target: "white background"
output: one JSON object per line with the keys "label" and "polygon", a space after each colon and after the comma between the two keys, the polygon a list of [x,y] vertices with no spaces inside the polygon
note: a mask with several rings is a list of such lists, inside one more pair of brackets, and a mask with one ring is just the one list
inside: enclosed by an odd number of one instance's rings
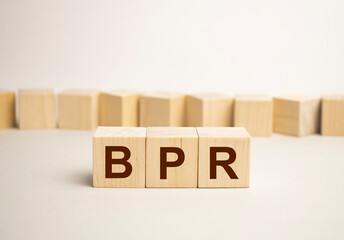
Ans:
{"label": "white background", "polygon": [[230,94],[243,93],[267,93],[273,95],[283,93],[304,93],[315,94],[344,92],[344,0],[290,0],[286,1],[266,0],[225,0],[221,1],[187,0],[147,0],[143,1],[121,0],[0,0],[0,88],[42,88],[49,87],[59,91],[69,88],[94,88],[101,89],[134,88],[141,90],[174,90],[183,92],[218,91]]}
{"label": "white background", "polygon": [[[101,89],[134,88],[140,90],[172,90],[184,92],[218,91],[230,94],[243,93],[266,93],[274,95],[284,93],[300,93],[315,94],[344,92],[344,1],[340,0],[275,0],[195,1],[185,0],[161,1],[45,0],[0,0],[0,88],[16,90],[20,88],[52,88],[57,91],[69,88],[94,88]],[[21,131],[17,129],[0,130],[0,239],[174,239],[303,239],[343,239],[344,205],[344,138],[315,135],[299,138],[275,135],[271,138],[253,138],[251,150],[251,188],[245,189],[92,189],[92,131],[51,130]]]}

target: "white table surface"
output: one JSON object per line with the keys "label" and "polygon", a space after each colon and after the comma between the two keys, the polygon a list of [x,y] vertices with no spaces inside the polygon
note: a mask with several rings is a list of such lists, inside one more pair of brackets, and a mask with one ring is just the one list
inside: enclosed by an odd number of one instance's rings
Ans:
{"label": "white table surface", "polygon": [[268,138],[253,138],[251,150],[251,187],[247,189],[97,189],[92,187],[92,138],[93,132],[83,131],[52,130],[20,131],[16,129],[0,130],[0,239],[183,239],[263,239],[344,239],[344,137],[325,137],[314,135],[300,138],[278,135]]}

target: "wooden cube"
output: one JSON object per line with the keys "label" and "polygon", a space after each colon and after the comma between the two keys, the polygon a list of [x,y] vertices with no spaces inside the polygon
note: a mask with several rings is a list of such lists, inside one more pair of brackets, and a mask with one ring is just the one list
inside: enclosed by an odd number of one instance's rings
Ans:
{"label": "wooden cube", "polygon": [[322,112],[321,131],[322,135],[327,136],[344,136],[344,95],[326,95],[328,96],[323,96],[322,101]]}
{"label": "wooden cube", "polygon": [[14,127],[16,123],[15,116],[15,92],[12,91],[0,90],[0,129],[9,128]]}
{"label": "wooden cube", "polygon": [[186,96],[186,126],[193,127],[227,127],[232,126],[233,122],[233,98],[222,94],[216,93],[200,93]]}
{"label": "wooden cube", "polygon": [[146,187],[197,187],[198,138],[198,136],[195,128],[177,127],[152,127],[147,129],[146,158]]}
{"label": "wooden cube", "polygon": [[157,126],[168,126],[179,127],[184,126],[185,122],[185,95],[177,93],[165,92],[156,92],[152,93],[141,95],[140,104],[140,127]]}
{"label": "wooden cube", "polygon": [[283,95],[285,96],[275,97],[274,100],[274,132],[284,134],[295,136],[302,136],[319,132],[320,128],[320,98],[316,97],[300,95]]}
{"label": "wooden cube", "polygon": [[138,121],[139,101],[140,95],[138,92],[127,90],[115,90],[117,91],[106,92],[100,93],[100,126],[121,126],[134,127],[138,126]]}
{"label": "wooden cube", "polygon": [[93,183],[94,187],[103,187],[144,188],[145,186],[145,160],[146,128],[130,127],[98,127],[93,138]]}
{"label": "wooden cube", "polygon": [[59,128],[68,129],[93,130],[98,126],[99,120],[99,92],[94,90],[66,90],[68,91],[61,92],[58,97],[59,107],[59,115],[58,120]]}
{"label": "wooden cube", "polygon": [[239,95],[235,97],[234,116],[234,127],[245,127],[251,136],[271,136],[273,127],[273,101],[270,96],[260,95]]}
{"label": "wooden cube", "polygon": [[199,162],[198,183],[198,187],[203,188],[216,188],[218,187],[222,188],[233,187],[249,187],[250,163],[250,135],[243,127],[225,128],[213,128],[201,127],[197,129],[199,140]]}
{"label": "wooden cube", "polygon": [[49,129],[56,128],[56,98],[53,90],[33,89],[29,90],[19,90],[19,129]]}

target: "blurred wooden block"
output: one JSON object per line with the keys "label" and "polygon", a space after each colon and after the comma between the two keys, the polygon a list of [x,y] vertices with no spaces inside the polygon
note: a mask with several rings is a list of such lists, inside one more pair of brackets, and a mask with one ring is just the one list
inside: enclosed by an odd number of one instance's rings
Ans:
{"label": "blurred wooden block", "polygon": [[286,95],[274,98],[274,132],[284,134],[295,136],[302,136],[319,132],[320,128],[320,98],[316,97],[307,96],[299,95]]}
{"label": "blurred wooden block", "polygon": [[100,126],[121,126],[134,127],[138,126],[138,119],[139,103],[140,93],[128,90],[115,90],[117,91],[106,92],[100,93]]}
{"label": "blurred wooden block", "polygon": [[273,101],[270,96],[258,95],[239,95],[235,97],[234,116],[234,127],[245,127],[251,136],[271,136],[273,127]]}
{"label": "blurred wooden block", "polygon": [[200,93],[186,96],[186,125],[190,127],[206,126],[207,127],[227,127],[232,126],[233,122],[233,98],[222,94],[216,93]]}
{"label": "blurred wooden block", "polygon": [[13,91],[0,90],[0,129],[9,128],[14,127],[16,123],[15,116],[15,92]]}
{"label": "blurred wooden block", "polygon": [[195,128],[157,127],[147,129],[146,158],[146,187],[197,187],[198,138],[198,136]]}
{"label": "blurred wooden block", "polygon": [[94,187],[98,187],[135,188],[145,188],[145,158],[146,128],[130,127],[98,127],[93,138],[93,183]]}
{"label": "blurred wooden block", "polygon": [[327,136],[344,136],[344,95],[326,95],[328,96],[323,96],[322,101],[322,119],[321,124],[322,122],[321,131],[322,135]]}
{"label": "blurred wooden block", "polygon": [[152,93],[141,95],[140,102],[140,127],[161,126],[168,126],[179,127],[184,126],[185,122],[185,95],[177,93],[165,92],[156,92]]}
{"label": "blurred wooden block", "polygon": [[61,92],[58,97],[59,107],[59,115],[58,119],[59,128],[68,129],[93,130],[98,126],[99,118],[99,92],[94,90],[66,90],[68,91]]}
{"label": "blurred wooden block", "polygon": [[227,128],[211,128],[201,127],[197,129],[199,140],[199,162],[198,187],[203,188],[212,188],[219,187],[223,188],[232,187],[249,187],[250,163],[250,135],[243,127]]}
{"label": "blurred wooden block", "polygon": [[55,95],[53,90],[48,90],[33,89],[29,90],[19,90],[19,129],[47,129],[56,128],[56,102]]}

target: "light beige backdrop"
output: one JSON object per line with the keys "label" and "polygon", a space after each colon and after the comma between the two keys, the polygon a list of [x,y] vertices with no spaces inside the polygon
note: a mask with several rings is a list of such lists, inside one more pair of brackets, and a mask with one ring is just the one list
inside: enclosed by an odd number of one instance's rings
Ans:
{"label": "light beige backdrop", "polygon": [[323,93],[344,92],[344,64],[344,1],[334,0],[323,1],[303,0],[276,1],[272,0],[219,1],[189,0],[144,0],[4,0],[0,0],[0,88],[39,87],[49,87],[59,90],[72,87],[97,88],[119,88],[134,87],[140,90],[169,89],[181,91],[221,91],[230,93],[255,92],[265,92],[273,94],[288,92]]}

